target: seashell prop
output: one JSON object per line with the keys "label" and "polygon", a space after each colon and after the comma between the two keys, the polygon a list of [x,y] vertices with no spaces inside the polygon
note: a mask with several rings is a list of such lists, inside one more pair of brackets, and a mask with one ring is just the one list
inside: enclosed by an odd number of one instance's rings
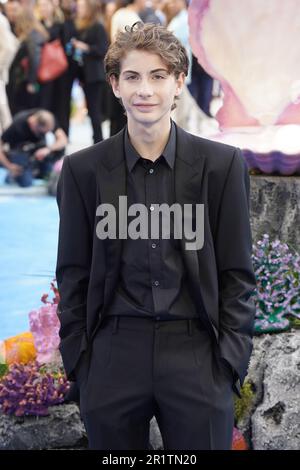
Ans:
{"label": "seashell prop", "polygon": [[221,84],[224,95],[224,101],[216,116],[222,132],[210,138],[232,144],[246,150],[245,157],[250,168],[256,168],[266,173],[294,174],[300,172],[300,46],[298,46],[300,34],[300,2],[296,0],[209,0],[191,0],[189,10],[190,42],[194,53],[202,67]]}

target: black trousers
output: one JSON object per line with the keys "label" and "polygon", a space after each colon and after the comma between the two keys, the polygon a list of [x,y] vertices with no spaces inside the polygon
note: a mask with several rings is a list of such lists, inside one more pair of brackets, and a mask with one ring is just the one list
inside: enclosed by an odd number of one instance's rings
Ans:
{"label": "black trousers", "polygon": [[102,121],[102,113],[101,106],[103,101],[103,97],[105,85],[105,82],[94,82],[92,83],[83,83],[83,88],[86,100],[88,112],[89,118],[90,116],[93,132],[93,142],[96,143],[103,140],[101,123]]}
{"label": "black trousers", "polygon": [[112,317],[104,319],[101,327],[95,335],[89,355],[83,356],[78,366],[81,414],[87,432],[90,449],[105,450],[128,450],[149,449],[149,422],[154,415],[159,425],[165,450],[202,450],[231,449],[234,418],[232,380],[220,364],[217,351],[213,348],[210,336],[197,320],[156,321],[151,319],[132,317]]}
{"label": "black trousers", "polygon": [[70,62],[68,68],[55,82],[54,98],[53,107],[53,111],[57,119],[59,124],[63,129],[69,137],[70,118],[71,112],[71,102],[72,88],[74,81],[78,74],[78,65]]}

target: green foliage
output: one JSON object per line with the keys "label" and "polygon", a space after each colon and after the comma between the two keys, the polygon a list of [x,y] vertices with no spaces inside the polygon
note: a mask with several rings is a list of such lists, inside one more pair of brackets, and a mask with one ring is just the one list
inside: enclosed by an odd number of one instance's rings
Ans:
{"label": "green foliage", "polygon": [[4,363],[0,363],[0,378],[4,376],[7,373],[9,368],[8,365]]}
{"label": "green foliage", "polygon": [[40,365],[39,372],[42,376],[43,375],[51,374],[52,377],[56,379],[60,377],[65,374],[63,366],[54,362],[48,362],[50,363],[45,363]]}
{"label": "green foliage", "polygon": [[291,327],[296,329],[300,329],[300,319],[294,317],[293,316],[290,320]]}
{"label": "green foliage", "polygon": [[235,418],[237,423],[243,418],[251,406],[254,398],[254,394],[251,383],[249,381],[245,381],[242,388],[241,389],[241,397],[239,400],[236,396],[235,399],[234,403],[235,413]]}

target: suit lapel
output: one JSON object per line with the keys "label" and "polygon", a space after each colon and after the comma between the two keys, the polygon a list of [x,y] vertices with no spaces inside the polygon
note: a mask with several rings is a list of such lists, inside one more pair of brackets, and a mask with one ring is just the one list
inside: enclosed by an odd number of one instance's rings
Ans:
{"label": "suit lapel", "polygon": [[119,228],[119,215],[121,215],[120,219],[123,230],[127,228],[124,223],[124,213],[119,214],[119,196],[126,196],[126,173],[124,149],[123,145],[124,139],[124,129],[111,139],[111,144],[107,149],[107,151],[99,162],[97,170],[97,180],[100,199],[100,204],[109,203],[114,207],[116,212],[117,230],[117,235],[116,239],[107,238],[105,241],[106,245],[107,259],[106,284],[104,295],[104,309],[109,302],[112,294],[117,283],[121,258],[123,240],[118,238]]}
{"label": "suit lapel", "polygon": [[[177,152],[175,162],[175,201],[180,204],[183,210],[185,204],[192,204],[201,203],[200,198],[200,193],[204,162],[204,159],[196,159],[196,151],[192,144],[191,137],[188,137],[187,133],[177,126]],[[188,241],[183,230],[183,237],[180,239],[181,247],[186,266],[190,274],[194,279],[198,279],[199,271],[197,252],[194,250],[186,250],[185,246]]]}
{"label": "suit lapel", "polygon": [[[205,159],[193,143],[193,137],[178,126],[177,126],[177,151],[175,163],[175,200],[183,208],[185,204],[202,204],[208,202],[203,200],[201,194],[203,194],[202,187],[204,183],[205,171]],[[187,240],[183,230],[183,235],[180,240],[182,253],[183,258],[187,272],[191,289],[190,291],[199,310],[202,321],[206,326],[213,339],[218,339],[218,330],[211,321],[206,310],[201,291],[201,276],[206,274],[199,269],[199,261],[203,255],[202,250],[186,250],[186,244],[191,240]],[[204,243],[206,243],[205,238],[205,231],[204,234]]]}

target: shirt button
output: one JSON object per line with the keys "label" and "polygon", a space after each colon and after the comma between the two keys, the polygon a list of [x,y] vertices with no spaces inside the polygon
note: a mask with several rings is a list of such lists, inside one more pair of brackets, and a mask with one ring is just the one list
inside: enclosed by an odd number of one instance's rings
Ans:
{"label": "shirt button", "polygon": [[153,211],[154,210],[154,206],[151,205],[150,207],[150,211]]}
{"label": "shirt button", "polygon": [[159,286],[159,281],[155,280],[157,281],[153,281],[154,286]]}
{"label": "shirt button", "polygon": [[157,245],[155,243],[151,243],[153,244],[151,245],[153,249],[156,248]]}
{"label": "shirt button", "polygon": [[154,171],[154,169],[150,169],[149,172],[151,175]]}

